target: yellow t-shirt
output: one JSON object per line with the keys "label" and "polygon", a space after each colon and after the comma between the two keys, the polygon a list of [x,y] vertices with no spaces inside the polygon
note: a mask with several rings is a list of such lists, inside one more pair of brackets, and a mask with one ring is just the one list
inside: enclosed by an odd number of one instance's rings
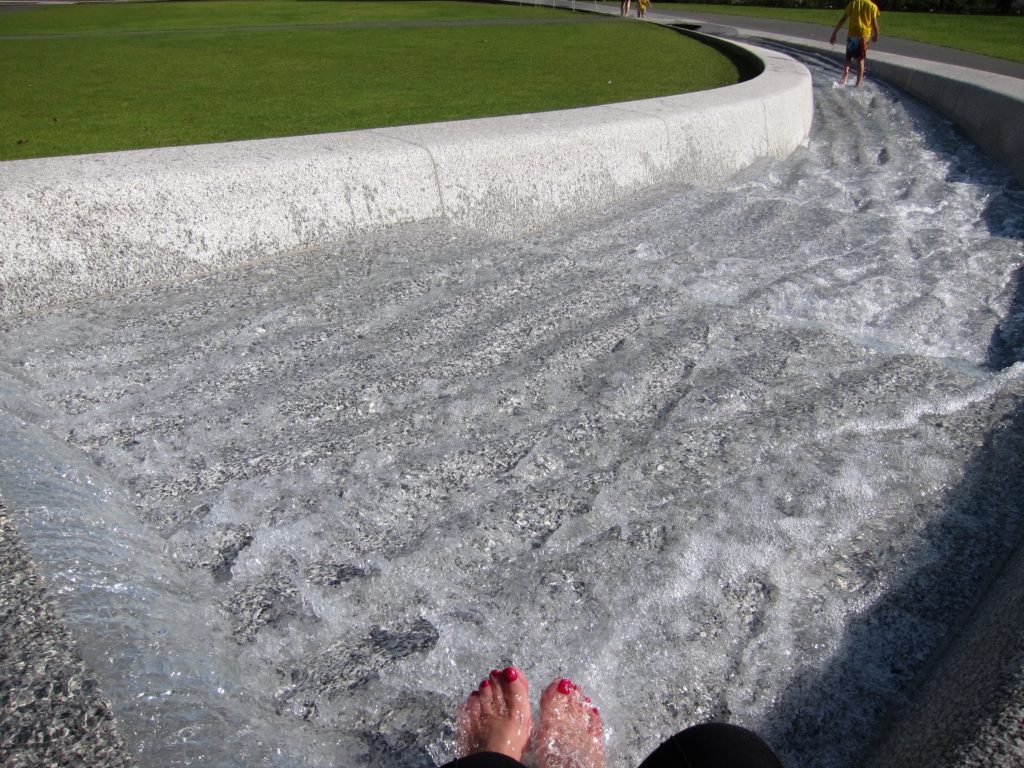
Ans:
{"label": "yellow t-shirt", "polygon": [[873,22],[879,15],[879,8],[870,0],[851,0],[845,10],[849,20],[848,34],[852,37],[857,37],[869,39],[873,31]]}

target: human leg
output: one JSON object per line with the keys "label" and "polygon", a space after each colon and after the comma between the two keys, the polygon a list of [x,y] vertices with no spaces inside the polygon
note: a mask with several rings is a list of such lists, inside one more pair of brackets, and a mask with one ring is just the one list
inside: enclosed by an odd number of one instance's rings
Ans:
{"label": "human leg", "polygon": [[461,757],[446,764],[443,768],[525,768],[524,764],[520,761],[499,753],[489,752],[483,752]]}
{"label": "human leg", "polygon": [[[467,698],[457,712],[456,733],[460,758],[468,758],[483,754],[494,754],[521,761],[532,731],[532,718],[528,695],[528,683],[515,667],[507,667],[504,671],[493,670]],[[484,758],[476,758],[472,763],[477,768],[484,768],[476,765]],[[461,768],[471,768],[458,761]]]}
{"label": "human leg", "polygon": [[542,694],[540,704],[540,719],[534,739],[533,751],[538,768],[604,768],[603,749],[603,732],[599,711],[577,686],[567,679],[560,679],[549,684]]}
{"label": "human leg", "polygon": [[852,63],[855,59],[859,61],[863,58],[863,38],[855,36],[848,35],[846,45],[845,57],[843,73],[839,83],[841,86],[846,84]]}
{"label": "human leg", "polygon": [[857,64],[858,68],[857,73],[856,87],[860,88],[864,77],[866,66],[867,42],[866,40],[862,40],[861,44],[860,53]]}
{"label": "human leg", "polygon": [[744,728],[726,723],[707,723],[689,728],[675,735],[662,744],[641,764],[640,768],[782,768],[781,763],[768,745],[759,736]]}

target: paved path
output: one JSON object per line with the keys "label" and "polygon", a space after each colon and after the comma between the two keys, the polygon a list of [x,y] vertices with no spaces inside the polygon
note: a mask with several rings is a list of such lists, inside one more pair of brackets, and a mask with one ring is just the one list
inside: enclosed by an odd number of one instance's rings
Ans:
{"label": "paved path", "polygon": [[[648,21],[667,23],[677,22],[693,26],[701,32],[723,37],[765,39],[770,40],[780,37],[798,38],[827,43],[832,27],[816,24],[755,17],[691,11],[665,3],[656,5],[647,14]],[[1024,64],[1015,62],[889,36],[885,32],[883,11],[881,38],[872,50],[951,64],[1024,79]],[[519,3],[570,8],[583,12],[618,15],[618,5],[610,3],[580,2],[573,0],[514,0]],[[836,10],[836,22],[842,13]],[[837,44],[837,53],[842,51]]]}
{"label": "paved path", "polygon": [[[648,19],[656,21],[679,20],[696,22],[701,25],[700,31],[721,36],[764,37],[785,36],[827,42],[832,28],[822,25],[743,16],[731,16],[722,14],[661,11],[648,13]],[[872,50],[961,66],[1024,79],[1024,64],[1020,63],[884,35],[884,25],[879,41],[872,46]]]}

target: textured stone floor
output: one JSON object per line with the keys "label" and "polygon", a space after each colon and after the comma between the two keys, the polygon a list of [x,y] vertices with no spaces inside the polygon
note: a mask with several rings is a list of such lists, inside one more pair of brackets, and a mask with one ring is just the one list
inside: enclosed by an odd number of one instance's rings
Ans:
{"label": "textured stone floor", "polygon": [[108,703],[104,698],[96,680],[81,660],[74,642],[55,611],[34,565],[27,556],[5,509],[0,505],[0,764],[9,768],[46,768],[50,766],[89,766],[93,768],[118,768],[135,765],[117,732]]}

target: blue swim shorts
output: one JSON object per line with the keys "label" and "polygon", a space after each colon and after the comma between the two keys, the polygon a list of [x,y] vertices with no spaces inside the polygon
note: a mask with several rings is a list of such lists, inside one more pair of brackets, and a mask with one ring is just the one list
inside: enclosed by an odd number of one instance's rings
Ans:
{"label": "blue swim shorts", "polygon": [[866,53],[866,44],[864,39],[860,37],[848,37],[846,47],[846,59],[860,59],[865,57]]}

